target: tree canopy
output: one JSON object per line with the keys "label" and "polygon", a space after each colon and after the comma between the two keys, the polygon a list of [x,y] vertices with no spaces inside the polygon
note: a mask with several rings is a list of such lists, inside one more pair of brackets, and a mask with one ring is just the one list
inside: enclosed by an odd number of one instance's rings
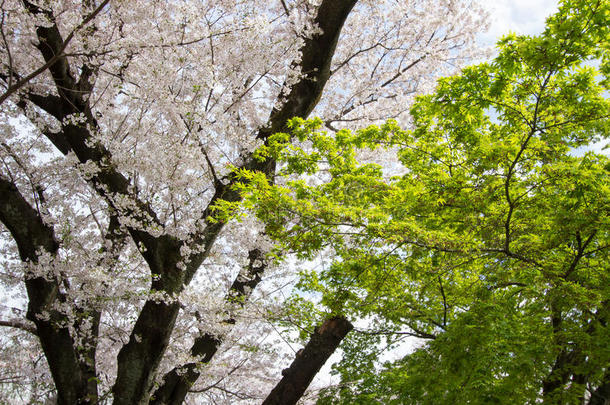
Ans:
{"label": "tree canopy", "polygon": [[[310,260],[323,253],[328,263],[303,272],[293,299],[294,315],[306,323],[331,314],[345,316],[358,326],[343,345],[343,359],[333,368],[341,382],[326,392],[319,403],[508,404],[607,404],[610,399],[610,175],[610,158],[597,149],[610,132],[610,103],[608,96],[610,65],[610,2],[577,0],[562,2],[559,12],[548,19],[544,33],[538,36],[507,35],[498,42],[498,55],[492,61],[463,69],[459,75],[441,79],[433,93],[419,97],[411,109],[412,129],[405,130],[393,119],[382,125],[327,134],[320,119],[290,121],[290,131],[271,136],[254,157],[278,161],[275,183],[254,170],[234,169],[243,182],[235,186],[245,198],[240,204],[222,203],[216,208],[228,217],[247,208],[266,224],[266,232],[276,240],[276,253],[294,252]],[[385,362],[379,352],[387,346],[396,347],[407,335],[421,338],[420,345]]]}
{"label": "tree canopy", "polygon": [[[231,166],[275,176],[275,159],[253,159],[253,151],[277,131],[285,131],[287,119],[317,114],[331,132],[392,117],[404,122],[415,94],[431,89],[436,77],[453,72],[478,52],[473,45],[487,18],[476,0],[419,0],[404,2],[385,0],[149,0],[5,0],[0,2],[0,229],[2,301],[0,309],[0,403],[28,402],[146,404],[262,402],[277,382],[292,391],[295,402],[352,324],[332,315],[307,331],[312,341],[325,344],[306,346],[301,357],[285,348],[283,329],[275,320],[284,317],[282,294],[296,272],[289,266],[275,266],[267,257],[272,244],[261,223],[250,217],[243,222],[218,220],[211,209],[220,201],[237,202],[241,197],[232,187],[240,180],[231,173]],[[308,373],[280,373],[293,360],[295,365],[306,363]]]}

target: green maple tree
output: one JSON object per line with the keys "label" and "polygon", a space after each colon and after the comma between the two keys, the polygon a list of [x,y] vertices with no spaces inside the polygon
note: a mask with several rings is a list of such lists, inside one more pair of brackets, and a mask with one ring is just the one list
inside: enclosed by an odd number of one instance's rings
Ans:
{"label": "green maple tree", "polygon": [[[258,152],[261,158],[274,157],[282,167],[274,185],[261,173],[239,170],[245,207],[256,212],[278,244],[278,252],[290,251],[310,259],[323,249],[333,253],[333,263],[323,270],[304,272],[293,301],[295,309],[312,299],[305,312],[311,317],[311,308],[366,321],[366,327],[353,332],[343,347],[344,359],[334,367],[342,382],[327,392],[321,403],[421,403],[425,404],[554,403],[603,404],[610,400],[610,259],[610,158],[592,150],[592,145],[609,136],[610,102],[607,97],[610,67],[610,1],[573,0],[563,2],[558,13],[547,20],[545,33],[536,37],[508,35],[498,42],[498,55],[493,61],[464,69],[460,75],[440,80],[435,93],[419,98],[412,110],[413,130],[403,130],[393,121],[356,132],[342,131],[332,138],[324,133],[321,120],[291,120],[292,134],[278,133]],[[380,362],[378,352],[380,345],[394,345],[407,335],[426,339],[421,347],[395,361]],[[395,157],[382,167],[358,158],[366,150]],[[217,209],[226,214],[236,211],[238,206],[226,203]]]}

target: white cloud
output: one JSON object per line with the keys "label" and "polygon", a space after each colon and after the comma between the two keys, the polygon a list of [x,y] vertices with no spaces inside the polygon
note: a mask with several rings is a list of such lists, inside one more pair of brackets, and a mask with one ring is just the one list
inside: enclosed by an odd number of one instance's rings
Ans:
{"label": "white cloud", "polygon": [[556,12],[558,8],[558,0],[492,0],[487,2],[486,6],[491,14],[491,25],[488,32],[480,36],[481,45],[493,45],[502,36],[512,31],[521,34],[535,35],[541,33],[544,29],[545,23],[545,19]]}

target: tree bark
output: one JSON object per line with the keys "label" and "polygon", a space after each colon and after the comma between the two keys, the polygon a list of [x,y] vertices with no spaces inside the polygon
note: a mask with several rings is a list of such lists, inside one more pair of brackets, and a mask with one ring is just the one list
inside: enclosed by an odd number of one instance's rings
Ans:
{"label": "tree bark", "polygon": [[[58,282],[54,275],[36,275],[32,277],[26,277],[25,283],[29,301],[26,317],[33,322],[57,389],[57,404],[84,404],[97,402],[97,386],[95,378],[95,370],[80,362],[78,353],[74,346],[74,341],[69,331],[67,317],[52,306],[67,298],[60,291]],[[0,174],[0,219],[8,229],[16,242],[21,259],[25,263],[37,264],[40,252],[45,252],[54,256],[57,252],[59,245],[54,235],[52,227],[44,223],[37,212],[25,199],[14,184]]]}
{"label": "tree bark", "polygon": [[[130,180],[116,169],[110,152],[102,144],[94,142],[89,128],[97,128],[97,123],[86,97],[92,88],[92,73],[83,76],[86,80],[75,81],[68,59],[62,55],[64,40],[51,12],[28,1],[23,0],[24,7],[34,14],[44,14],[52,24],[36,28],[39,41],[39,50],[49,68],[58,96],[40,96],[26,92],[22,97],[42,109],[62,123],[62,131],[45,135],[64,155],[73,152],[82,163],[93,161],[101,168],[88,180],[94,189],[119,216],[127,216],[144,225],[151,223],[160,225],[156,215],[150,206],[129,191]],[[115,404],[147,403],[158,366],[165,351],[179,311],[179,304],[172,302],[158,302],[149,300],[145,304],[137,320],[128,343],[119,351],[117,379],[113,388]],[[324,32],[306,40],[302,50],[302,58],[297,64],[305,76],[292,87],[282,106],[271,111],[267,127],[260,130],[258,136],[263,139],[284,128],[288,119],[297,116],[305,118],[317,104],[330,74],[330,65],[342,27],[356,0],[323,0],[315,21]],[[127,228],[135,243],[144,245],[145,250],[142,255],[156,277],[151,286],[151,291],[160,291],[172,295],[180,291],[191,279],[213,245],[224,224],[206,222],[206,229],[190,238],[194,245],[203,246],[203,251],[194,257],[182,258],[178,253],[183,242],[168,236],[154,237],[143,226]],[[231,187],[232,181],[228,184],[216,183],[216,192],[209,205],[213,205],[220,199],[237,200],[241,197]],[[198,343],[204,358],[213,356],[220,344],[215,337],[204,334]],[[243,167],[254,168],[272,176],[275,169],[274,161],[260,163],[248,156]],[[114,203],[115,195],[128,198],[136,208],[129,211],[119,209]],[[71,124],[63,119],[76,112],[86,117],[87,125]],[[186,272],[177,268],[177,263],[184,259],[189,263]],[[186,392],[190,382],[178,390]],[[203,219],[209,215],[206,209]]]}
{"label": "tree bark", "polygon": [[289,368],[282,371],[283,378],[270,393],[263,403],[263,405],[289,405],[296,404],[320,369],[332,354],[336,350],[340,343],[353,328],[352,324],[344,318],[340,317],[336,317],[327,320],[319,327],[315,330],[306,346],[298,352],[295,359]]}
{"label": "tree bark", "polygon": [[[315,23],[322,29],[322,33],[306,40],[301,50],[302,59],[294,65],[307,74],[294,85],[282,105],[272,111],[266,126],[259,131],[258,137],[265,140],[270,135],[285,129],[287,121],[294,117],[306,118],[318,102],[329,77],[331,63],[342,28],[346,19],[357,0],[324,0],[319,8]],[[151,403],[158,404],[182,404],[189,390],[199,377],[198,364],[190,363],[180,367],[174,368],[163,377],[163,384],[154,393]],[[260,282],[264,268],[256,269],[253,265],[255,256],[265,256],[259,251],[250,251],[250,263],[244,274],[240,273],[229,290],[228,298],[247,300],[251,292]],[[202,358],[201,363],[208,363],[217,351],[221,341],[218,337],[205,333],[196,339],[191,350],[191,355]],[[221,198],[230,201],[239,200],[240,196],[231,191],[232,180],[228,185],[216,184],[216,192],[209,205],[210,207]],[[259,162],[249,157],[243,166],[254,170],[258,170],[270,177],[274,176],[275,166],[273,161]],[[208,224],[204,237],[216,234],[211,232],[217,225]],[[207,219],[207,211],[203,217]],[[247,294],[244,287],[248,287]]]}
{"label": "tree bark", "polygon": [[[166,235],[154,237],[144,229],[150,223],[161,225],[150,205],[139,200],[129,189],[130,180],[115,168],[110,151],[98,142],[94,142],[89,128],[97,128],[98,126],[86,97],[91,90],[89,80],[78,82],[74,80],[67,57],[60,55],[64,41],[51,13],[25,0],[23,5],[34,14],[44,14],[52,24],[44,27],[38,27],[36,31],[39,41],[39,49],[46,63],[56,60],[48,67],[59,95],[54,103],[44,105],[49,113],[62,122],[61,131],[50,135],[49,139],[64,155],[72,151],[82,163],[93,161],[101,168],[88,180],[98,194],[104,198],[113,211],[119,215],[131,217],[143,226],[127,228],[136,245],[141,243],[146,248],[142,254],[152,273],[158,276],[151,286],[151,290],[174,294],[180,291],[186,283],[186,273],[176,267],[181,258],[179,253],[182,242]],[[117,378],[113,390],[116,403],[133,404],[147,402],[157,368],[166,349],[180,306],[175,302],[168,303],[148,300],[139,315],[128,343],[119,351]],[[119,195],[133,201],[135,209],[122,210],[114,204],[114,195]],[[74,113],[82,114],[86,119],[88,125],[72,124],[63,120]],[[204,257],[189,264],[191,268],[199,266]],[[45,100],[34,97],[29,100],[35,104]]]}
{"label": "tree bark", "polygon": [[264,139],[271,135],[284,129],[288,120],[295,117],[306,118],[316,106],[320,99],[325,85],[330,76],[330,68],[342,28],[357,0],[324,0],[319,7],[315,23],[323,32],[307,39],[301,50],[301,61],[295,64],[305,76],[292,86],[286,100],[280,107],[272,110],[267,126],[260,130],[258,137]]}
{"label": "tree bark", "polygon": [[[183,402],[190,388],[200,376],[199,368],[204,364],[208,363],[216,353],[222,342],[221,338],[208,333],[204,333],[196,338],[190,350],[192,356],[201,359],[197,362],[192,362],[180,367],[175,367],[163,377],[163,382],[153,395],[149,404],[164,405],[177,405]],[[265,255],[260,249],[254,249],[249,252],[249,263],[240,272],[234,281],[225,300],[231,304],[236,304],[242,307],[262,278],[263,273],[266,267]],[[231,318],[225,321],[230,324],[234,324],[235,320]]]}

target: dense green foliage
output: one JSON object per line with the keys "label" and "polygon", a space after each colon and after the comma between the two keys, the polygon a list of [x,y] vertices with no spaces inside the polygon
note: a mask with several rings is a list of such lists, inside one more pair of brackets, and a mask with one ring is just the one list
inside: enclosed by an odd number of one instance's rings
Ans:
{"label": "dense green foliage", "polygon": [[[341,131],[334,138],[324,134],[321,121],[292,120],[292,134],[277,134],[258,152],[261,158],[271,156],[281,162],[281,174],[274,185],[261,173],[240,171],[245,208],[255,211],[278,242],[278,251],[297,252],[301,257],[312,258],[321,251],[333,252],[333,262],[326,269],[304,272],[295,301],[313,300],[321,311],[342,314],[367,326],[351,334],[344,347],[344,359],[335,367],[342,384],[327,392],[321,403],[521,404],[526,403],[593,403],[610,388],[610,331],[607,323],[610,310],[610,159],[590,146],[609,135],[610,102],[607,98],[610,51],[610,1],[565,1],[557,14],[549,19],[544,34],[534,37],[507,35],[498,44],[499,55],[491,62],[464,69],[461,75],[440,80],[435,93],[420,98],[412,110],[413,130],[405,131],[391,121],[380,127],[370,127],[357,132]],[[425,345],[396,361],[381,363],[377,350],[409,335],[425,338]],[[370,153],[389,156],[384,166],[365,162]],[[219,205],[221,211],[234,212],[236,205]]]}

